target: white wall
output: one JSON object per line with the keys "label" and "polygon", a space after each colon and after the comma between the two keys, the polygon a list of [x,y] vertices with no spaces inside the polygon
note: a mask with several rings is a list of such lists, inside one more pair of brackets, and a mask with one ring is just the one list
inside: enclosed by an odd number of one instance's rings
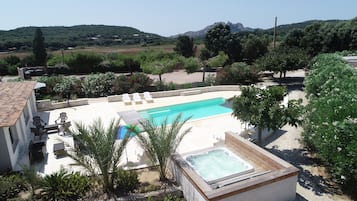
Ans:
{"label": "white wall", "polygon": [[254,189],[253,190],[241,193],[222,200],[221,201],[260,201],[264,200],[265,201],[291,201],[295,200],[296,194],[297,175],[295,175],[295,176],[287,178],[283,180],[276,182]]}
{"label": "white wall", "polygon": [[[221,201],[238,201],[236,200],[243,201],[291,201],[295,200],[296,192],[297,179],[297,175],[291,177],[266,185],[260,187],[249,191],[240,193],[224,199],[219,200]],[[206,200],[199,192],[191,182],[186,177],[182,172],[180,168],[179,169],[176,165],[172,165],[171,169],[176,180],[181,186],[184,196],[186,200],[195,201],[204,201]]]}
{"label": "white wall", "polygon": [[175,178],[177,183],[181,186],[181,189],[186,200],[191,201],[206,201],[206,200],[192,184],[186,177],[182,172],[180,168],[179,169],[176,165],[172,165],[175,163],[171,163],[171,170]]}
{"label": "white wall", "polygon": [[[1,128],[2,130],[4,143],[2,143],[7,149],[8,153],[4,154],[1,154],[1,159],[7,160],[6,158],[9,158],[12,170],[16,167],[19,160],[24,154],[28,154],[28,150],[29,144],[32,139],[32,134],[30,128],[32,124],[32,120],[33,116],[37,113],[35,97],[33,91],[23,110],[28,112],[29,115],[27,123],[25,120],[25,116],[23,111],[16,123],[12,127],[13,135],[16,135],[18,142],[14,151],[12,145],[9,131],[9,127],[5,127]],[[6,161],[3,163],[7,163]]]}

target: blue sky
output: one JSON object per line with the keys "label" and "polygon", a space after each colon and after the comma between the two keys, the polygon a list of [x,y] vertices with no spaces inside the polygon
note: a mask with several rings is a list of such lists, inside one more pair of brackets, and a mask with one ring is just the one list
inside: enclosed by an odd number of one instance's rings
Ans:
{"label": "blue sky", "polygon": [[278,24],[284,24],[309,20],[314,19],[350,19],[357,16],[357,0],[100,0],[4,0],[1,2],[0,23],[0,30],[7,30],[25,26],[51,26],[60,25],[67,26],[83,24],[98,24],[128,26],[134,27],[142,31],[160,34],[160,35],[167,36],[193,30],[193,31],[201,29],[215,22],[222,21],[241,22],[244,26],[248,26],[254,28],[269,28],[273,26],[274,22],[274,17],[278,16]]}

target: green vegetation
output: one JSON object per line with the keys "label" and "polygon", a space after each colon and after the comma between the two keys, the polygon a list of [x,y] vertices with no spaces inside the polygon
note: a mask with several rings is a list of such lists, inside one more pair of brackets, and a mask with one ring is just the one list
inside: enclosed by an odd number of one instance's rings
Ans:
{"label": "green vegetation", "polygon": [[351,193],[355,195],[357,178],[357,102],[357,75],[356,70],[349,65],[339,56],[332,54],[321,54],[314,58],[310,71],[305,81],[306,91],[309,98],[309,102],[307,106],[307,112],[304,123],[304,131],[303,135],[306,145],[312,150],[323,160],[330,171],[334,179],[341,184]]}
{"label": "green vegetation", "polygon": [[35,60],[35,65],[38,66],[46,66],[47,57],[47,53],[45,47],[45,39],[40,28],[37,28],[35,32],[34,38],[33,41],[32,49]]}
{"label": "green vegetation", "polygon": [[217,72],[216,81],[217,84],[249,84],[253,83],[257,81],[259,77],[258,73],[259,73],[260,69],[254,65],[249,65],[243,62],[237,62],[230,65],[232,66],[227,66],[221,69]]}
{"label": "green vegetation", "polygon": [[101,46],[118,45],[124,45],[139,44],[143,45],[158,44],[170,40],[158,35],[142,32],[134,28],[121,26],[90,25],[81,25],[77,26],[67,27],[60,26],[44,27],[25,27],[7,31],[0,31],[0,38],[2,39],[0,43],[0,51],[5,51],[12,48],[16,48],[18,50],[31,50],[33,35],[36,29],[40,28],[42,31],[47,43],[46,47],[52,50],[57,50],[63,48],[81,46],[90,46],[97,45]]}
{"label": "green vegetation", "polygon": [[288,33],[283,41],[282,45],[290,47],[298,47],[306,50],[311,55],[316,55],[322,52],[333,52],[347,50],[357,50],[357,35],[355,30],[357,29],[357,18],[348,21],[332,22],[317,22],[305,27],[304,29],[293,29]]}
{"label": "green vegetation", "polygon": [[127,136],[118,144],[116,144],[116,136],[120,122],[112,120],[106,130],[104,127],[101,120],[97,118],[92,125],[87,126],[81,123],[77,122],[74,123],[76,130],[71,131],[75,139],[77,144],[82,145],[80,150],[76,148],[68,154],[76,162],[74,165],[82,166],[84,168],[90,173],[100,178],[100,181],[103,187],[103,191],[110,194],[115,193],[115,182],[118,175],[113,173],[118,171],[118,165],[122,154],[129,139]]}
{"label": "green vegetation", "polygon": [[50,175],[46,175],[43,179],[41,183],[41,198],[45,200],[57,200],[61,201],[70,200],[78,200],[84,196],[88,191],[90,187],[90,180],[88,176],[84,176],[77,172],[75,173],[70,173],[62,169],[58,172],[54,173]]}
{"label": "green vegetation", "polygon": [[0,200],[6,200],[11,198],[15,198],[18,194],[20,192],[23,190],[27,190],[26,184],[24,182],[23,178],[18,174],[9,174],[11,175],[6,175],[0,176]]}
{"label": "green vegetation", "polygon": [[194,56],[194,46],[193,39],[187,36],[179,36],[177,39],[176,45],[174,49],[174,50],[176,53],[185,57],[190,57]]}
{"label": "green vegetation", "polygon": [[155,123],[153,119],[146,121],[140,123],[147,134],[138,133],[139,142],[144,149],[151,161],[154,165],[159,164],[160,180],[165,181],[167,180],[167,169],[168,161],[170,157],[176,150],[183,138],[187,134],[191,131],[191,128],[188,128],[182,131],[181,130],[183,126],[190,118],[182,119],[180,113],[174,120],[171,125],[168,125],[168,121],[167,117],[158,127]]}
{"label": "green vegetation", "polygon": [[162,80],[161,75],[167,73],[171,72],[175,69],[183,67],[182,66],[182,58],[176,54],[172,53],[166,53],[162,51],[147,51],[140,54],[139,57],[141,65],[141,67],[144,73],[148,73],[158,75],[159,77],[160,85],[162,84]]}
{"label": "green vegetation", "polygon": [[119,168],[116,173],[117,174],[117,178],[115,179],[114,184],[116,189],[116,193],[123,194],[128,194],[129,192],[133,192],[134,190],[138,188],[139,184],[138,174],[134,171],[124,170]]}
{"label": "green vegetation", "polygon": [[262,146],[262,130],[265,128],[270,129],[274,131],[282,127],[287,123],[291,125],[296,126],[301,122],[302,108],[301,104],[302,100],[289,100],[287,107],[281,105],[281,101],[286,93],[285,87],[273,86],[265,90],[252,87],[248,87],[242,88],[242,94],[238,97],[233,98],[233,116],[256,127],[258,130],[258,144]]}
{"label": "green vegetation", "polygon": [[258,66],[262,69],[270,71],[274,71],[275,73],[279,72],[280,74],[280,81],[279,81],[281,84],[282,77],[284,73],[284,78],[285,76],[287,71],[301,69],[307,67],[307,66],[309,59],[308,55],[302,50],[295,48],[293,48],[279,47],[266,54],[262,57],[259,58],[256,62]]}

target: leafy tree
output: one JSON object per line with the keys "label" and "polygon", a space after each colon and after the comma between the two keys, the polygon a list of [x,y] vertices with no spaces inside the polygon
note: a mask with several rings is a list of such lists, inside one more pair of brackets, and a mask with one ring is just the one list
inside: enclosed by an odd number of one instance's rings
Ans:
{"label": "leafy tree", "polygon": [[205,73],[208,67],[208,59],[212,57],[213,54],[206,48],[202,48],[199,56],[203,66],[202,71],[203,69],[202,82],[205,82]]}
{"label": "leafy tree", "polygon": [[220,23],[213,27],[212,29],[208,30],[205,36],[205,47],[215,55],[216,55],[220,52],[218,51],[226,51],[227,46],[227,42],[231,35],[230,31],[230,27],[227,25]]}
{"label": "leafy tree", "polygon": [[243,53],[242,51],[243,56],[247,61],[251,62],[263,55],[267,52],[267,42],[255,35],[251,34],[249,34],[248,37],[245,38],[243,42]]}
{"label": "leafy tree", "polygon": [[177,38],[177,40],[176,45],[174,49],[174,50],[176,53],[185,57],[190,57],[194,56],[194,46],[193,39],[187,36],[183,35],[182,35]]}
{"label": "leafy tree", "polygon": [[282,42],[282,46],[290,47],[293,48],[297,48],[301,47],[301,41],[304,35],[304,31],[301,29],[291,29],[293,30],[289,31],[285,37]]}
{"label": "leafy tree", "polygon": [[149,73],[151,74],[158,75],[159,77],[160,84],[162,84],[162,74],[168,73],[173,71],[180,63],[181,65],[181,58],[177,57],[175,57],[171,59],[167,58],[158,59],[151,61],[142,63],[141,67],[145,73]]}
{"label": "leafy tree", "polygon": [[242,58],[242,47],[240,38],[238,34],[231,34],[229,38],[228,36],[227,45],[225,51],[225,52],[228,56],[231,62],[238,61],[240,61]]}
{"label": "leafy tree", "polygon": [[181,130],[183,126],[190,118],[182,119],[180,113],[173,121],[171,125],[168,125],[168,118],[166,118],[158,127],[153,119],[146,121],[140,123],[142,126],[145,132],[144,134],[138,134],[139,142],[146,152],[153,164],[159,164],[160,180],[167,181],[167,176],[166,172],[169,158],[176,150],[182,140],[186,134],[190,132],[191,128],[186,129],[182,131]]}
{"label": "leafy tree", "polygon": [[78,165],[84,167],[88,172],[101,178],[101,182],[103,186],[103,190],[108,193],[113,193],[114,189],[114,182],[116,178],[117,174],[111,174],[118,170],[119,161],[125,147],[128,141],[128,137],[124,138],[120,143],[116,143],[116,136],[120,122],[112,120],[106,129],[104,127],[101,120],[97,119],[91,125],[87,126],[79,122],[74,123],[76,130],[71,131],[74,138],[79,145],[82,145],[80,151],[76,149],[73,151],[69,152],[69,156],[76,162],[74,165]]}
{"label": "leafy tree", "polygon": [[320,52],[321,52],[322,48],[323,37],[320,32],[320,29],[322,25],[321,23],[314,23],[314,24],[307,26],[304,30],[304,35],[301,42],[301,45],[306,48],[309,54],[311,55],[315,55]]}
{"label": "leafy tree", "polygon": [[239,83],[244,84],[248,84],[256,82],[258,79],[258,74],[260,70],[259,68],[258,68],[254,65],[249,65],[245,63],[241,62],[238,62],[234,63],[230,66],[225,67],[219,71],[217,73],[216,82],[220,84],[237,84]]}
{"label": "leafy tree", "polygon": [[308,56],[303,50],[294,48],[279,47],[268,53],[263,56],[256,61],[257,65],[259,65],[261,69],[263,69],[280,73],[279,80],[280,85],[281,83],[283,74],[286,75],[286,71],[300,69],[306,67],[308,63]]}
{"label": "leafy tree", "polygon": [[303,135],[306,145],[317,153],[320,158],[324,161],[332,174],[333,178],[341,184],[348,190],[353,193],[357,190],[356,186],[354,185],[357,181],[357,121],[357,106],[356,102],[357,86],[357,72],[340,57],[332,54],[323,54],[314,58],[312,67],[305,81],[306,90],[309,98],[308,104],[306,108],[307,112],[304,122],[304,131]]}
{"label": "leafy tree", "polygon": [[235,97],[233,101],[233,116],[256,127],[258,130],[258,144],[261,145],[262,143],[262,130],[265,128],[276,130],[288,123],[291,125],[298,126],[296,125],[302,121],[300,120],[302,107],[300,104],[302,100],[294,100],[288,102],[288,107],[283,106],[280,104],[283,99],[284,94],[286,93],[284,88],[276,86],[274,86],[264,90],[252,87],[246,87],[242,89],[242,93],[239,97]]}
{"label": "leafy tree", "polygon": [[223,52],[221,50],[217,56],[210,58],[207,62],[208,66],[211,67],[223,67],[228,60],[228,56]]}
{"label": "leafy tree", "polygon": [[46,66],[47,54],[45,47],[45,39],[40,28],[37,28],[35,32],[34,38],[33,41],[33,52],[35,59],[35,64],[38,65],[42,66]]}
{"label": "leafy tree", "polygon": [[197,58],[191,57],[184,60],[184,67],[187,73],[191,73],[195,72],[200,69],[200,68],[202,65],[199,59]]}

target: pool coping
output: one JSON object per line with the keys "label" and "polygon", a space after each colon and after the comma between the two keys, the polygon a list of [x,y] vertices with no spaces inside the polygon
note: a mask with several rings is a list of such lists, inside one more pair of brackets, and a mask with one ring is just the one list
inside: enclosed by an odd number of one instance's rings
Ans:
{"label": "pool coping", "polygon": [[181,171],[190,182],[206,200],[219,200],[238,194],[255,189],[292,177],[297,176],[299,172],[297,168],[265,150],[250,142],[230,132],[225,132],[225,147],[243,159],[249,161],[246,155],[242,157],[241,151],[246,153],[243,154],[249,154],[250,157],[257,161],[255,165],[260,163],[261,167],[257,168],[253,165],[254,169],[260,169],[263,174],[240,181],[234,182],[228,185],[225,185],[219,188],[214,185],[210,185],[189,166],[185,161],[181,154],[173,154],[172,159],[173,165],[179,168]]}

